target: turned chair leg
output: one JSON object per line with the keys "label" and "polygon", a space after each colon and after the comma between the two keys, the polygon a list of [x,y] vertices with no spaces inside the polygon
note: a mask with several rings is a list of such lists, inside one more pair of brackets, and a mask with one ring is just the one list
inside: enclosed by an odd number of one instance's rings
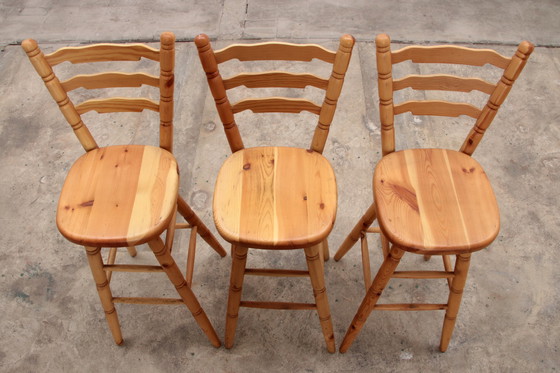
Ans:
{"label": "turned chair leg", "polygon": [[130,256],[132,257],[136,257],[137,255],[137,251],[135,246],[130,246],[126,248],[128,249],[127,250]]}
{"label": "turned chair leg", "polygon": [[207,336],[211,343],[216,347],[220,347],[221,343],[215,331],[206,314],[183,276],[176,263],[170,254],[168,249],[159,237],[148,243],[160,264],[170,280],[174,285],[181,298],[192,314],[199,326]]}
{"label": "turned chair leg", "polygon": [[455,274],[450,289],[448,301],[448,307],[446,311],[440,343],[440,351],[444,353],[447,349],[452,336],[462,297],[463,291],[465,285],[470,264],[471,253],[457,255],[455,266]]}
{"label": "turned chair leg", "polygon": [[179,194],[177,201],[178,204],[177,209],[178,211],[192,227],[196,226],[198,233],[219,255],[223,257],[227,255],[227,253],[214,236],[206,226],[199,218]]}
{"label": "turned chair leg", "polygon": [[372,203],[366,212],[347,237],[337,251],[334,257],[335,261],[339,261],[351,248],[361,237],[362,231],[363,231],[370,227],[373,222],[376,218],[375,203]]}
{"label": "turned chair leg", "polygon": [[368,317],[375,306],[385,287],[389,281],[392,275],[399,263],[404,253],[403,250],[393,245],[393,246],[389,254],[385,259],[374,279],[356,314],[353,319],[352,323],[349,327],[340,347],[340,352],[342,353],[346,352],[356,338]]}
{"label": "turned chair leg", "polygon": [[232,268],[230,278],[230,284],[227,309],[225,333],[225,347],[229,349],[233,347],[234,340],[237,323],[240,304],[247,257],[248,248],[239,246],[232,245]]}
{"label": "turned chair leg", "polygon": [[323,266],[320,259],[320,250],[322,250],[324,246],[320,244],[311,247],[305,248],[305,254],[314,295],[318,314],[324,336],[327,346],[327,350],[331,353],[335,353],[335,346],[334,335],[327,294],[325,284]]}
{"label": "turned chair leg", "polygon": [[122,336],[117,313],[113,302],[113,298],[106,272],[103,270],[103,262],[101,254],[101,248],[95,247],[85,247],[89,264],[105,314],[108,324],[116,344],[120,345],[124,342]]}

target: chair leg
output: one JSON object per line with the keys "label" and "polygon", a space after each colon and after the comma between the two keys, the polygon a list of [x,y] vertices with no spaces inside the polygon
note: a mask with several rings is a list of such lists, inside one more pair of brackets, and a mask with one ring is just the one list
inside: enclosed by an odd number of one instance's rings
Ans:
{"label": "chair leg", "polygon": [[386,258],[388,255],[390,251],[390,242],[382,232],[380,232],[380,236],[384,258]]}
{"label": "chair leg", "polygon": [[239,246],[232,245],[232,268],[230,278],[230,284],[227,309],[225,333],[225,347],[229,349],[233,346],[241,298],[248,248]]}
{"label": "chair leg", "polygon": [[322,250],[324,246],[320,244],[311,247],[305,248],[305,254],[310,276],[318,314],[324,336],[327,346],[327,350],[331,353],[335,353],[335,346],[334,335],[327,294],[325,284],[323,267],[320,258],[319,250]]}
{"label": "chair leg", "polygon": [[184,302],[192,314],[199,326],[207,336],[211,343],[216,347],[220,347],[221,343],[215,331],[206,314],[191,289],[187,284],[176,263],[161,239],[158,237],[148,243],[155,255],[159,263],[162,267]]}
{"label": "chair leg", "polygon": [[127,247],[127,250],[130,256],[132,257],[136,257],[137,255],[137,251],[135,247],[136,246],[131,246]]}
{"label": "chair leg", "polygon": [[399,263],[401,258],[405,254],[403,250],[393,245],[393,246],[389,254],[384,261],[376,275],[353,320],[349,327],[340,347],[340,352],[342,353],[346,352],[356,338],[368,317],[373,309]]}
{"label": "chair leg", "polygon": [[455,266],[455,275],[453,279],[449,294],[448,303],[448,307],[445,316],[440,343],[440,351],[444,353],[447,349],[451,339],[462,297],[463,291],[465,285],[470,264],[471,253],[457,255]]}
{"label": "chair leg", "polygon": [[101,254],[101,248],[95,247],[85,247],[89,264],[105,314],[108,324],[116,344],[120,345],[124,342],[122,336],[121,329],[119,324],[118,317],[113,301],[113,298],[106,273],[103,269],[103,262]]}
{"label": "chair leg", "polygon": [[362,232],[361,242],[362,264],[364,282],[365,288],[366,293],[371,285],[371,271],[369,255],[368,243],[366,234]]}
{"label": "chair leg", "polygon": [[226,251],[224,249],[205,225],[194,212],[179,194],[177,202],[178,204],[178,211],[185,219],[189,224],[193,226],[197,226],[199,235],[221,256],[223,257],[227,255]]}
{"label": "chair leg", "polygon": [[323,260],[326,262],[327,261],[330,259],[330,255],[328,241],[326,238],[322,243],[323,256]]}
{"label": "chair leg", "polygon": [[375,206],[373,202],[366,212],[347,237],[339,248],[334,257],[335,261],[339,261],[352,247],[360,238],[363,231],[370,227],[376,217]]}

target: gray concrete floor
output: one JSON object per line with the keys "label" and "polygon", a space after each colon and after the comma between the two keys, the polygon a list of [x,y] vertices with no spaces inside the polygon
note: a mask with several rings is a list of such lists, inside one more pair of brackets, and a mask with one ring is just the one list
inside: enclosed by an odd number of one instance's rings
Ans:
{"label": "gray concrete floor", "polygon": [[[534,2],[513,0],[455,2],[447,1],[273,1],[269,0],[111,1],[2,0],[0,4],[0,214],[2,236],[0,254],[0,370],[10,372],[43,371],[233,371],[556,371],[560,369],[559,272],[555,251],[560,249],[560,219],[558,215],[560,88],[560,2],[553,0]],[[47,52],[64,45],[96,41],[155,41],[164,29],[177,33],[176,103],[175,112],[176,155],[182,170],[181,192],[212,230],[211,203],[214,178],[229,151],[191,39],[202,31],[214,37],[218,47],[240,40],[313,41],[334,49],[341,33],[353,33],[358,39],[325,153],[335,168],[339,187],[339,213],[329,244],[333,253],[371,200],[371,174],[380,154],[374,39],[375,33],[386,32],[399,44],[444,42],[491,47],[511,56],[517,43],[526,38],[538,46],[475,155],[492,180],[501,210],[501,234],[489,248],[474,255],[453,340],[446,354],[437,350],[443,314],[439,312],[415,313],[373,313],[348,353],[327,354],[316,314],[310,311],[276,311],[241,309],[234,349],[212,348],[184,306],[118,306],[125,342],[121,348],[113,344],[82,249],[66,241],[57,231],[54,220],[59,189],[71,163],[83,152],[18,44],[25,37],[37,38]],[[357,245],[342,261],[326,263],[326,281],[338,347],[364,293]],[[220,259],[200,240],[193,288],[220,336],[223,337],[230,257]],[[417,146],[459,147],[470,126],[461,119],[446,121],[406,116],[397,122],[398,148]],[[156,118],[145,113],[140,116],[86,116],[86,120],[101,144],[113,144],[155,139]],[[312,129],[313,116],[278,117],[289,130],[261,126],[261,116],[245,115],[238,119],[247,145],[270,143],[308,145],[304,132]],[[244,291],[246,298],[305,301],[313,299],[307,280],[248,279]],[[445,291],[445,283],[392,281],[384,296],[384,301],[446,301],[433,293]],[[115,293],[173,296],[174,291],[166,279],[115,276]],[[304,268],[303,252],[274,253],[252,250],[249,264]],[[184,266],[187,238],[181,233],[175,243],[175,258]],[[403,266],[437,266],[439,262],[424,264],[420,256],[408,255]],[[142,246],[136,262],[147,263],[153,260],[150,251]],[[380,262],[380,253],[373,249],[372,262],[375,271]],[[369,246],[378,246],[377,238],[372,238]]]}

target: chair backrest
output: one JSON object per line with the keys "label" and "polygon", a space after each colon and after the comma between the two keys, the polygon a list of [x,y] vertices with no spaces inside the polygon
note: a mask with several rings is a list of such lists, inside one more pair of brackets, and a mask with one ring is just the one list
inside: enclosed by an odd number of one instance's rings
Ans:
{"label": "chair backrest", "polygon": [[[146,109],[158,112],[160,116],[160,147],[172,152],[173,143],[173,104],[175,36],[170,32],[164,32],[160,38],[161,45],[159,50],[142,44],[96,44],[87,46],[62,48],[45,56],[35,40],[29,39],[23,41],[22,46],[36,70],[43,80],[50,93],[86,151],[98,148],[97,144],[89,130],[83,122],[81,115],[93,110],[99,113],[126,112],[140,112]],[[75,64],[108,61],[139,61],[142,57],[160,63],[160,75],[156,76],[142,72],[135,73],[105,72],[88,75],[77,75],[61,82],[54,72],[53,67],[64,62]],[[116,97],[97,99],[90,99],[75,105],[68,96],[68,92],[78,88],[93,89],[124,87],[140,87],[146,85],[159,88],[159,102],[146,98],[132,98]]]}
{"label": "chair backrest", "polygon": [[[384,33],[376,36],[376,48],[382,145],[383,156],[395,151],[394,115],[410,112],[414,115],[430,115],[454,117],[465,115],[477,120],[459,151],[469,155],[473,153],[509,92],[513,84],[521,72],[534,48],[530,42],[524,41],[520,43],[515,54],[510,59],[490,49],[475,49],[449,45],[439,46],[414,46],[406,47],[394,52],[390,49],[390,37]],[[457,64],[475,66],[483,66],[488,63],[504,71],[500,80],[494,84],[479,78],[469,78],[450,75],[409,75],[402,78],[393,80],[392,73],[392,66],[407,60],[417,63]],[[465,92],[479,91],[489,95],[486,105],[481,109],[468,103],[433,100],[411,100],[396,104],[393,101],[393,92],[406,88],[417,90],[435,90]]]}
{"label": "chair backrest", "polygon": [[[310,147],[314,151],[322,154],[349,63],[355,39],[350,35],[343,35],[340,39],[339,49],[335,52],[313,44],[302,45],[278,42],[271,42],[255,44],[235,44],[214,52],[207,35],[200,34],[195,39],[203,69],[206,73],[209,85],[232,152],[245,148],[233,115],[249,109],[255,113],[279,112],[284,113],[298,113],[305,111],[317,114],[319,118]],[[298,61],[307,62],[316,59],[332,64],[331,78],[322,78],[309,73],[299,74],[282,71],[271,71],[256,73],[240,73],[224,80],[220,74],[218,65],[233,59],[244,61]],[[252,88],[303,88],[310,86],[325,90],[325,97],[321,106],[309,100],[282,97],[250,98],[231,104],[228,98],[226,91],[241,86]]]}

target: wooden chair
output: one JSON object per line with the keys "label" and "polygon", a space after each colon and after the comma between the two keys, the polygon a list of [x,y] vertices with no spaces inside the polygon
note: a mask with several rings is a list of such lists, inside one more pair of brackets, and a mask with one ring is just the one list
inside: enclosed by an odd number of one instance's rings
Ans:
{"label": "wooden chair", "polygon": [[[233,154],[224,162],[217,177],[213,203],[214,220],[219,232],[232,246],[232,268],[226,321],[225,348],[233,347],[239,307],[249,307],[275,309],[317,309],[328,351],[335,352],[335,344],[324,278],[322,257],[328,258],[327,237],[334,225],[337,203],[337,193],[334,173],[328,161],[322,154],[351,55],[354,39],[349,35],[342,35],[337,53],[315,45],[300,45],[274,42],[249,45],[232,45],[214,53],[206,35],[199,35],[195,39],[201,61]],[[261,113],[277,112],[289,113],[312,112],[320,117],[309,149],[290,147],[261,147],[245,148],[233,115],[246,110]],[[241,301],[242,286],[245,274],[263,276],[310,276],[316,304],[299,303]],[[310,74],[299,74],[277,71],[258,73],[241,73],[223,80],[217,65],[233,59],[244,61],[279,60],[286,61],[310,61],[315,58],[333,65],[330,78],[326,79]],[[309,271],[295,270],[246,268],[247,253],[249,248],[277,250],[304,249]],[[322,106],[305,99],[273,97],[244,99],[231,105],[226,91],[239,86],[250,88],[290,87],[295,88],[316,87],[326,91]]]}
{"label": "wooden chair", "polygon": [[[534,47],[530,42],[522,41],[513,57],[507,58],[490,49],[481,50],[452,46],[411,46],[393,52],[390,48],[390,38],[383,33],[376,38],[378,79],[383,157],[376,167],[373,179],[374,202],[345,240],[334,257],[338,262],[361,237],[363,265],[366,294],[340,346],[340,352],[347,351],[372,310],[446,310],[439,350],[446,351],[453,331],[469,266],[471,253],[487,247],[497,236],[499,229],[499,213],[495,197],[484,170],[471,156],[523,68]],[[439,149],[412,149],[395,152],[394,115],[410,112],[415,115],[430,115],[454,117],[465,115],[475,119],[475,124],[459,151]],[[449,290],[448,303],[442,304],[376,304],[390,278],[408,278],[419,279],[436,278],[448,280]],[[417,63],[457,64],[479,66],[489,64],[503,70],[502,78],[495,84],[476,78],[467,78],[449,75],[410,75],[400,79],[393,79],[391,66],[408,60]],[[411,100],[397,104],[393,103],[393,92],[406,88],[417,90],[438,90],[463,92],[480,91],[490,96],[482,110],[470,104],[435,100]],[[404,252],[423,254],[427,260],[432,255],[443,255],[444,271],[395,271]],[[375,278],[371,281],[366,233],[381,233],[384,260]],[[369,228],[377,217],[380,228]],[[449,258],[456,254],[454,270]]]}
{"label": "wooden chair", "polygon": [[[44,55],[35,41],[30,39],[23,41],[22,46],[86,152],[72,166],[65,181],[59,200],[56,220],[59,230],[68,240],[85,247],[88,260],[113,338],[118,345],[124,343],[114,303],[151,304],[185,304],[192,313],[196,321],[214,346],[219,347],[221,342],[191,289],[195,245],[197,233],[222,257],[226,252],[185,201],[178,195],[179,177],[177,162],[172,154],[173,138],[173,107],[175,36],[167,31],[161,35],[161,49],[156,49],[140,44],[121,45],[115,44],[102,44],[66,48]],[[160,113],[159,147],[138,145],[122,145],[99,147],[81,118],[83,114],[93,110],[99,113],[126,112],[141,112],[146,109]],[[109,287],[113,271],[136,272],[165,272],[179,293],[179,298],[114,297]],[[160,74],[107,72],[90,75],[77,75],[61,82],[54,73],[53,67],[64,62],[75,64],[105,61],[138,61],[142,58],[159,63]],[[121,87],[140,87],[144,85],[159,88],[159,101],[143,98],[128,98],[116,97],[88,100],[75,105],[66,94],[78,88],[93,89]],[[115,264],[117,248],[125,246],[132,257],[136,255],[135,245],[148,243],[160,265],[145,265]],[[186,279],[171,256],[175,228],[191,228]],[[106,264],[101,254],[101,248],[110,248]],[[189,224],[176,223],[176,210]],[[165,242],[159,237],[166,231]]]}

